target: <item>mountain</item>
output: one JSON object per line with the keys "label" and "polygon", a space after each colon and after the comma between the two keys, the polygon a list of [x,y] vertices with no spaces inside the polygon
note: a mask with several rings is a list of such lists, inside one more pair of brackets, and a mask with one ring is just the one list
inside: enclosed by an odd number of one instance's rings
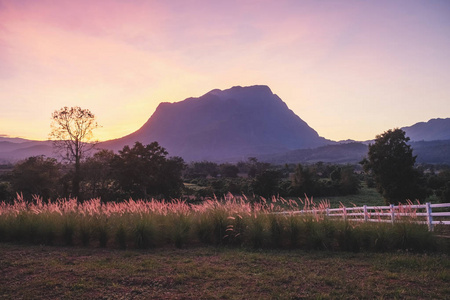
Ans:
{"label": "mountain", "polygon": [[[367,153],[367,144],[374,141],[359,142],[350,140],[334,142],[319,136],[317,132],[290,110],[285,103],[266,86],[236,87],[225,90],[213,90],[198,98],[190,98],[174,103],[161,103],[153,114],[139,130],[122,138],[101,143],[98,147],[117,151],[128,145],[132,146],[137,140],[145,144],[156,141],[168,150],[170,156],[181,156],[187,161],[196,161],[207,160],[219,162],[235,162],[256,156],[259,160],[274,163],[304,163],[321,161],[335,163],[358,163]],[[450,118],[444,119],[433,119],[402,128],[411,139],[410,143],[419,163],[450,163]],[[37,155],[56,156],[49,141],[32,141],[19,138],[11,138],[0,134],[0,164],[16,161]]]}
{"label": "mountain", "polygon": [[[302,149],[271,155],[265,155],[257,156],[258,160],[274,164],[295,163],[314,163],[319,162],[344,164],[346,163],[357,164],[367,155],[368,149],[367,143],[359,142],[350,142],[348,143],[341,143],[333,145],[328,145],[312,149]],[[429,141],[409,142],[413,150],[413,155],[417,156],[416,163],[441,164],[450,164],[450,140],[438,140],[436,141]]]}
{"label": "mountain", "polygon": [[417,156],[416,162],[419,163],[442,164],[450,164],[450,140],[438,140],[434,141],[427,141],[409,142],[413,150],[413,155]]}
{"label": "mountain", "polygon": [[187,161],[211,160],[216,161],[246,159],[251,156],[284,152],[297,149],[313,148],[335,143],[320,136],[291,110],[287,106],[283,101],[266,86],[260,86],[242,87],[238,86],[225,90],[213,90],[198,98],[189,98],[180,102],[170,103],[161,103],[151,117],[138,131],[119,139],[102,143],[99,147],[117,150],[122,149],[124,145],[132,145],[137,141],[147,144],[153,141],[157,141],[168,150],[170,155],[183,157]]}
{"label": "mountain", "polygon": [[412,141],[425,141],[446,140],[450,140],[450,118],[441,119],[440,117],[436,119],[432,119],[427,122],[420,122],[408,127],[401,128]]}
{"label": "mountain", "polygon": [[351,142],[347,143],[343,143],[332,145],[327,145],[312,149],[300,149],[274,155],[262,155],[257,157],[260,161],[267,162],[274,164],[297,163],[314,163],[318,162],[333,163],[347,163],[358,164],[367,154],[368,150],[368,146],[360,142]]}
{"label": "mountain", "polygon": [[1,135],[0,133],[0,142],[4,142],[17,143],[29,142],[30,141],[22,138],[17,138],[9,137],[5,135]]}
{"label": "mountain", "polygon": [[26,158],[31,156],[44,155],[48,157],[56,157],[52,147],[52,141],[35,141],[22,139],[12,138],[7,138],[3,137],[0,141],[0,163],[4,163],[15,162]]}

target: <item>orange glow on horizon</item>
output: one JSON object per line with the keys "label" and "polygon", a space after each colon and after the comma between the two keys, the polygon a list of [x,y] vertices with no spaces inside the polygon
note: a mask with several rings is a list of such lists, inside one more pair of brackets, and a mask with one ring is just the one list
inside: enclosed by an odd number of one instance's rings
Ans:
{"label": "orange glow on horizon", "polygon": [[322,136],[334,140],[369,140],[388,129],[410,125],[433,118],[450,118],[450,61],[447,56],[450,51],[450,2],[444,1],[424,2],[420,0],[340,1],[257,1],[245,0],[236,2],[198,1],[194,3],[179,1],[94,1],[44,0],[28,1],[4,0],[0,10],[0,89],[1,93],[0,134],[39,140],[47,140],[51,113],[64,106],[78,106],[91,109],[101,127],[93,133],[101,141],[122,137],[139,129],[153,113],[160,102],[174,102],[203,95],[213,89],[226,89],[234,86],[267,85],[302,119]]}

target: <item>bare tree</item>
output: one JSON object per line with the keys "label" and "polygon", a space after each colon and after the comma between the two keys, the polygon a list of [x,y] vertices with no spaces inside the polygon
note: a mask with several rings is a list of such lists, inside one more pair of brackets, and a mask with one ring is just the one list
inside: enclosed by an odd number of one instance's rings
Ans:
{"label": "bare tree", "polygon": [[85,157],[86,153],[96,145],[97,141],[94,141],[92,131],[100,126],[95,121],[95,115],[89,110],[74,106],[76,107],[64,107],[59,110],[56,110],[52,115],[51,131],[49,137],[53,142],[54,147],[62,154],[63,158],[75,164],[75,170],[73,180],[73,194],[75,197],[79,197],[80,175],[80,167],[82,158]]}

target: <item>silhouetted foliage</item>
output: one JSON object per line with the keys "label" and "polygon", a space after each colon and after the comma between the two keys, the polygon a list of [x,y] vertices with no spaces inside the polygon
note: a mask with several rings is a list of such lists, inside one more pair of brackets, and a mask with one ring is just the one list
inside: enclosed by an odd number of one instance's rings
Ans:
{"label": "silhouetted foliage", "polygon": [[200,162],[193,162],[188,165],[186,169],[186,171],[184,175],[185,178],[205,178],[209,176],[212,177],[216,177],[219,173],[219,167],[217,163],[206,161],[202,161]]}
{"label": "silhouetted foliage", "polygon": [[154,187],[154,192],[162,197],[180,197],[182,190],[184,186],[182,176],[182,172],[185,167],[185,161],[180,157],[171,157],[168,159],[166,159],[158,177],[157,183]]}
{"label": "silhouetted foliage", "polygon": [[339,195],[343,195],[356,194],[360,187],[360,182],[359,178],[355,175],[354,170],[352,166],[343,166],[341,167],[337,167],[330,175],[332,182],[337,188]]}
{"label": "silhouetted foliage", "polygon": [[256,158],[252,157],[251,156],[248,160],[247,164],[248,168],[248,175],[250,178],[254,178],[259,175],[263,173],[270,168],[271,168],[271,164],[262,162],[259,162]]}
{"label": "silhouetted foliage", "polygon": [[45,199],[54,198],[58,197],[57,184],[61,176],[59,163],[54,158],[46,158],[43,156],[37,156],[35,157],[30,157],[16,164],[13,169],[11,177],[11,185],[13,190],[19,193],[22,193],[24,197],[30,198],[33,195],[37,195],[41,196]]}
{"label": "silhouetted foliage", "polygon": [[[202,177],[194,178],[190,177],[186,179],[190,184],[195,184],[198,188],[190,188],[186,191],[199,197],[211,196],[215,195],[219,197],[229,192],[233,194],[244,194],[248,196],[260,196],[269,197],[275,195],[285,197],[289,196],[302,197],[306,194],[314,196],[335,196],[353,194],[358,193],[360,188],[360,177],[354,172],[355,166],[347,165],[335,165],[322,163],[320,162],[313,165],[288,165],[278,166],[259,162],[255,159],[249,159],[248,162],[240,162],[236,164],[240,172],[239,176],[233,178],[227,177],[210,178]],[[253,170],[254,177],[246,176],[244,172]],[[188,168],[192,168],[192,163]]]}
{"label": "silhouetted foliage", "polygon": [[445,203],[450,202],[450,169],[443,169],[436,173],[435,173],[433,169],[427,177],[427,186],[436,196],[440,202]]}
{"label": "silhouetted foliage", "polygon": [[[81,166],[80,199],[100,198],[104,201],[120,201],[131,198],[137,199],[182,197],[196,202],[204,197],[221,197],[229,193],[236,195],[244,194],[253,199],[258,199],[258,196],[269,197],[275,195],[301,197],[305,194],[313,196],[334,196],[358,193],[360,181],[352,166],[335,165],[322,163],[310,165],[288,165],[278,166],[259,162],[255,159],[233,165],[228,163],[220,165],[212,162],[194,162],[186,166],[182,158],[178,157],[167,158],[168,152],[156,142],[146,145],[138,142],[132,147],[126,146],[117,154],[108,150],[102,150],[82,161]],[[40,177],[47,178],[48,169],[34,166],[27,176],[16,175],[25,181],[27,188],[19,188],[18,183],[14,188],[9,188],[12,176],[3,176],[0,188],[0,196],[7,197],[10,191],[23,191],[26,198],[34,193],[48,197],[71,197],[73,189],[72,185],[75,170],[71,164],[58,164],[55,160],[47,159],[56,164],[57,176],[52,176],[52,180],[45,184],[38,184],[39,188],[47,186],[52,193],[30,188]],[[21,162],[14,168],[19,169],[23,167]],[[28,158],[34,162],[42,158]],[[199,197],[194,201],[191,196]],[[190,184],[185,187],[183,181]],[[248,176],[247,170],[254,177]]]}
{"label": "silhouetted foliage", "polygon": [[253,182],[253,190],[255,194],[265,197],[270,197],[274,195],[280,194],[280,183],[281,175],[279,171],[275,170],[266,170],[256,176]]}
{"label": "silhouetted foliage", "polygon": [[130,197],[137,198],[147,198],[150,196],[175,196],[180,194],[181,184],[181,172],[184,167],[184,161],[180,158],[166,159],[168,152],[156,142],[144,146],[141,142],[136,142],[132,148],[125,146],[119,153],[114,160],[113,165],[119,185],[123,191],[128,192]]}
{"label": "silhouetted foliage", "polygon": [[12,190],[11,183],[11,172],[13,168],[13,164],[0,164],[0,201],[11,202],[14,198],[16,192]]}
{"label": "silhouetted foliage", "polygon": [[101,150],[88,158],[82,163],[82,172],[83,176],[82,187],[82,193],[85,199],[100,197],[104,201],[113,200],[118,189],[116,180],[115,179],[115,171],[113,168],[112,164],[116,156],[113,151],[107,150]]}
{"label": "silhouetted foliage", "polygon": [[228,164],[222,164],[219,166],[219,170],[222,177],[229,178],[236,178],[237,176],[239,171],[238,167],[232,164],[226,163]]}
{"label": "silhouetted foliage", "polygon": [[375,143],[369,145],[368,157],[361,162],[366,172],[371,172],[376,185],[377,190],[382,194],[387,204],[395,204],[400,202],[404,202],[408,199],[419,199],[425,196],[424,190],[420,185],[419,173],[413,168],[417,157],[413,155],[413,149],[406,143],[410,140],[401,129],[389,130],[380,135],[376,135]]}
{"label": "silhouetted foliage", "polygon": [[311,195],[315,195],[316,187],[318,181],[317,174],[307,167],[305,167],[301,164],[298,164],[295,169],[292,179],[292,185],[291,183],[292,191],[293,195],[305,195],[303,194]]}
{"label": "silhouetted foliage", "polygon": [[10,182],[4,181],[2,182],[0,182],[0,202],[5,201],[3,202],[10,203],[13,199],[14,197]]}

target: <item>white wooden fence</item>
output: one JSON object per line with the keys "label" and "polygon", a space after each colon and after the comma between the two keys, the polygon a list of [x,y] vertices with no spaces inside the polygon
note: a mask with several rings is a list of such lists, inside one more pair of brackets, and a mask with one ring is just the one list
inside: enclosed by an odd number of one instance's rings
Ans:
{"label": "white wooden fence", "polygon": [[300,214],[307,213],[319,216],[326,216],[329,218],[340,218],[351,221],[376,222],[389,222],[393,223],[397,221],[406,220],[421,223],[426,223],[430,231],[433,231],[435,225],[450,225],[450,203],[434,204],[426,203],[416,205],[412,204],[381,206],[375,206],[347,207],[320,209],[304,210],[291,212],[289,213]]}

